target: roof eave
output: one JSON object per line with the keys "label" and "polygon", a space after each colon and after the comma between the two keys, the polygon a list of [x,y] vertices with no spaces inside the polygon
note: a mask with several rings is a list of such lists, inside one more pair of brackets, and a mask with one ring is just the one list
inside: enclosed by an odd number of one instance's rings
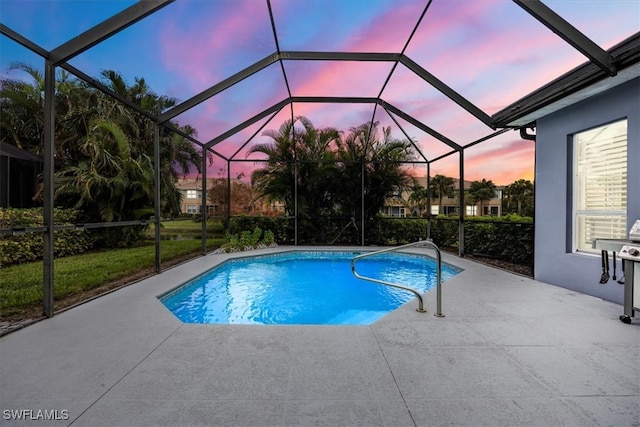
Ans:
{"label": "roof eave", "polygon": [[618,72],[615,76],[611,77],[593,62],[586,62],[494,114],[492,118],[497,128],[507,128],[530,127],[537,119],[628,81],[640,75],[640,32],[639,31],[607,51],[614,57]]}

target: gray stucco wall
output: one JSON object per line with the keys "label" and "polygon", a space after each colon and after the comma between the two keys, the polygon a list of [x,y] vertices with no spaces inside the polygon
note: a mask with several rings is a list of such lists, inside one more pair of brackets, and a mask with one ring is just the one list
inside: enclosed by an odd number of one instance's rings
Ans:
{"label": "gray stucco wall", "polygon": [[[535,193],[536,200],[535,219],[535,279],[622,304],[623,300],[623,286],[612,280],[605,284],[599,284],[602,269],[600,256],[571,253],[567,246],[567,240],[571,232],[570,214],[572,202],[569,198],[568,175],[572,170],[572,161],[569,150],[568,135],[624,118],[628,120],[628,194],[627,207],[629,228],[635,220],[640,218],[640,77],[538,120],[536,132]],[[617,270],[620,276],[621,265],[618,259]]]}

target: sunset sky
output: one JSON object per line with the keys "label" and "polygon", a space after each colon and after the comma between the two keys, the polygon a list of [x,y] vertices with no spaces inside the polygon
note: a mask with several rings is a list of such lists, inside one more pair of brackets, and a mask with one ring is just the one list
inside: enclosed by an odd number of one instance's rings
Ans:
{"label": "sunset sky", "polygon": [[[490,115],[588,60],[510,0],[433,0],[406,49],[405,44],[415,28],[427,2],[414,0],[271,0],[279,46],[282,51],[370,52],[403,53]],[[69,61],[73,66],[96,78],[103,69],[117,70],[132,84],[135,77],[143,77],[156,93],[168,95],[184,101],[277,51],[265,0],[178,0]],[[369,62],[283,61],[292,96],[352,96],[381,98],[462,146],[494,132],[402,65],[398,65],[381,93],[393,62]],[[136,2],[121,0],[0,0],[0,22],[49,51]],[[181,124],[190,124],[198,130],[197,139],[205,143],[289,96],[280,64],[276,63],[175,118]],[[640,0],[549,0],[544,2],[605,50],[640,30]],[[488,179],[503,186],[520,178],[533,179],[534,143],[520,139],[518,132],[510,131],[465,151],[465,180]],[[343,131],[373,119],[392,127],[394,137],[405,138],[393,119],[382,109],[369,104],[293,104],[294,114],[308,117],[316,127],[334,127]],[[44,60],[4,36],[0,36],[0,73],[3,77],[24,78],[17,71],[8,72],[8,65],[16,60],[41,68]],[[266,123],[265,129],[277,129],[292,113],[288,106],[269,122],[267,117],[214,147],[226,156],[233,153]],[[449,152],[450,148],[398,117],[394,117],[429,160]],[[458,178],[458,155],[431,164],[431,175],[440,173]],[[224,163],[216,159],[209,176],[224,167]],[[254,163],[243,163],[232,168],[234,174]],[[426,175],[426,166],[415,167],[416,175]],[[259,134],[250,144],[267,141]],[[246,159],[243,150],[235,158]]]}

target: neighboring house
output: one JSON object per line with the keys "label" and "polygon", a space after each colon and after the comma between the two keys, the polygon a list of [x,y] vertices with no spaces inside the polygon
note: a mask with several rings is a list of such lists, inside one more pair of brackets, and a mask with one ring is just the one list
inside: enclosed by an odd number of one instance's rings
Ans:
{"label": "neighboring house", "polygon": [[410,192],[396,190],[392,196],[386,199],[385,205],[379,213],[384,216],[398,218],[404,218],[408,216],[415,216],[417,209],[413,210],[408,201],[411,194]]}
{"label": "neighboring house", "polygon": [[182,193],[181,212],[184,214],[202,214],[202,179],[184,178],[177,181],[176,188]]}
{"label": "neighboring house", "polygon": [[[408,191],[394,193],[387,201],[381,212],[382,215],[392,217],[402,218],[420,216],[420,212],[425,213],[425,208],[419,209],[410,200],[411,192]],[[494,196],[491,200],[475,204],[465,204],[465,216],[502,216],[502,208],[503,188],[497,185]],[[454,179],[454,193],[453,197],[443,197],[442,202],[442,212],[440,212],[439,199],[437,198],[431,200],[431,215],[458,215],[459,211],[459,179]],[[416,177],[417,181],[424,187],[426,187],[426,177]],[[465,191],[469,189],[471,185],[471,181],[464,180],[464,185]]]}
{"label": "neighboring house", "polygon": [[[284,204],[277,202],[268,203],[261,199],[254,200],[253,195],[247,183],[232,178],[232,200],[231,215],[243,214],[250,215],[256,215],[279,216],[284,214]],[[183,195],[181,209],[182,214],[201,214],[202,210],[202,179],[183,178],[178,180],[176,186]],[[227,195],[227,178],[213,178],[207,180],[207,215],[210,217],[223,217],[227,215],[228,208],[226,203]],[[215,200],[211,200],[211,190],[217,187],[218,191],[214,191]]]}
{"label": "neighboring house", "polygon": [[398,218],[404,218],[408,216],[417,216],[417,209],[413,209],[407,205],[406,201],[396,197],[394,197],[387,200],[385,205],[382,209],[380,213],[384,216]]}
{"label": "neighboring house", "polygon": [[[612,77],[594,63],[586,63],[494,115],[503,125],[536,127],[535,174],[535,256],[534,273],[535,279],[619,303],[623,302],[623,287],[614,280],[601,284],[602,264],[600,251],[591,247],[595,238],[625,239],[632,225],[640,216],[640,32],[607,51],[617,69],[616,75]],[[617,266],[618,276],[622,276],[619,260]]]}
{"label": "neighboring house", "polygon": [[[502,216],[502,209],[503,187],[496,186],[493,198],[482,203],[471,204],[465,203],[465,216]],[[459,211],[459,179],[454,178],[453,193],[453,197],[443,197],[442,202],[442,212],[439,211],[439,198],[432,199],[431,204],[431,215],[437,215],[441,214],[446,215],[458,215]],[[471,186],[472,181],[464,180],[464,191],[468,191]]]}
{"label": "neighboring house", "polygon": [[32,200],[37,191],[38,175],[42,171],[43,163],[42,157],[12,145],[0,142],[0,207],[27,208],[39,205],[42,203]]}

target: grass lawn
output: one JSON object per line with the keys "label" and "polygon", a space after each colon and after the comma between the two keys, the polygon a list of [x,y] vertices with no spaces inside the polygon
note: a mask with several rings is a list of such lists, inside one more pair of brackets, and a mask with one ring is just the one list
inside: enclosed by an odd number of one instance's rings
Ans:
{"label": "grass lawn", "polygon": [[[201,238],[202,223],[191,219],[163,221],[160,229],[162,237],[170,239],[177,238]],[[211,220],[207,222],[207,233],[208,237],[216,237],[224,235],[224,227],[221,220]],[[154,239],[155,232],[155,227],[152,223],[148,228],[146,232],[147,237]]]}
{"label": "grass lawn", "polygon": [[[155,246],[151,243],[140,247],[88,253],[56,259],[54,269],[54,297],[56,308],[72,304],[153,273],[155,262]],[[27,317],[41,311],[43,295],[42,261],[0,268],[0,318],[14,318]],[[161,241],[161,259],[164,265],[179,262],[201,250],[202,244],[200,240],[187,239]],[[225,241],[221,238],[207,239],[208,248],[219,247]]]}

